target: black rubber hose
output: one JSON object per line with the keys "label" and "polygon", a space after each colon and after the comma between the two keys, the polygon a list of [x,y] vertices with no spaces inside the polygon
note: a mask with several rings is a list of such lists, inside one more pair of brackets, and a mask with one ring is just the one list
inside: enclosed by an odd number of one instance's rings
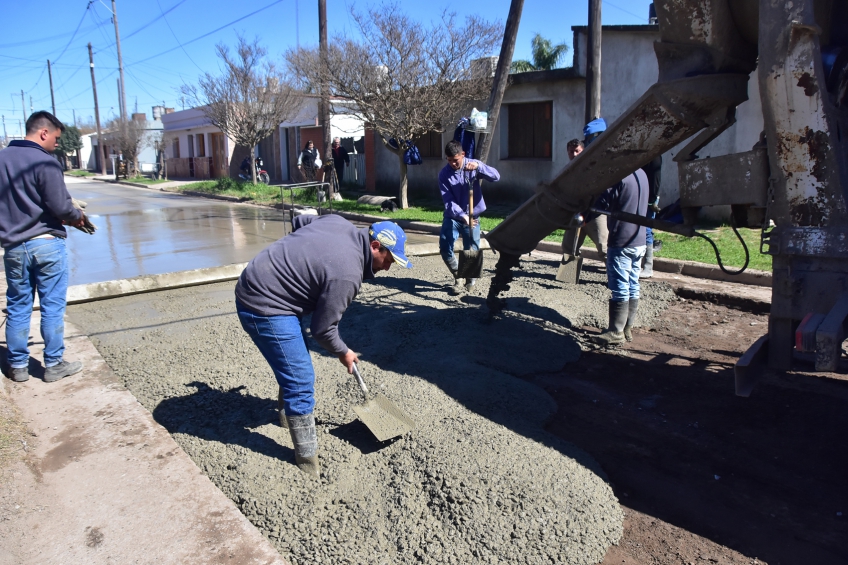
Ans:
{"label": "black rubber hose", "polygon": [[720,253],[715,243],[707,236],[696,231],[694,235],[705,240],[713,247],[719,268],[725,273],[729,275],[739,275],[745,271],[749,263],[749,250],[743,238],[737,229],[733,216],[731,214],[731,226],[734,232],[741,243],[745,254],[745,261],[742,267],[737,271],[729,271],[723,264],[720,255]]}

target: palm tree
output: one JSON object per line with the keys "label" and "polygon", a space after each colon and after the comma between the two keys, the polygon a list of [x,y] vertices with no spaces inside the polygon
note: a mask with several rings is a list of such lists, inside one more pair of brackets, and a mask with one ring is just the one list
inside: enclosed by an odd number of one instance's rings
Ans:
{"label": "palm tree", "polygon": [[551,41],[542,37],[538,32],[531,41],[532,63],[527,60],[517,60],[512,62],[510,71],[516,73],[541,70],[550,70],[556,68],[563,57],[568,51],[568,46],[564,43],[553,45]]}

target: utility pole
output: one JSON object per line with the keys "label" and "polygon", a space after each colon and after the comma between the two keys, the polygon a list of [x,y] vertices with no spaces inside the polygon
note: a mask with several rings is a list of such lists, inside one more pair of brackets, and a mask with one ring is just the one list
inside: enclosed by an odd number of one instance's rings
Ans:
{"label": "utility pole", "polygon": [[587,45],[586,94],[585,124],[601,116],[601,47],[602,23],[601,14],[602,0],[589,0],[589,15]]}
{"label": "utility pole", "polygon": [[21,99],[22,109],[23,119],[26,120],[27,116],[25,106],[24,90],[21,90]]}
{"label": "utility pole", "polygon": [[[512,0],[506,23],[503,41],[494,77],[492,89],[487,106],[488,118],[488,127],[493,133],[499,117],[499,113],[508,80],[509,71],[513,56],[524,0]],[[481,147],[478,157],[480,161],[486,163],[491,145],[492,133],[482,134]]]}
{"label": "utility pole", "polygon": [[4,142],[7,142],[8,140],[8,136],[6,131],[5,116],[6,115],[2,115],[2,120],[4,135]]}
{"label": "utility pole", "polygon": [[88,43],[88,48],[90,63],[90,69],[92,84],[94,100],[95,119],[98,145],[98,154],[101,172],[101,176],[106,174],[105,163],[105,155],[102,140],[98,100],[97,95],[94,66],[93,56],[91,43]]}
{"label": "utility pole", "polygon": [[120,99],[122,120],[126,120],[127,118],[126,93],[124,72],[124,68],[122,60],[122,56],[116,5],[115,0],[112,0],[112,9],[116,38],[116,45],[118,58],[120,79]]}
{"label": "utility pole", "polygon": [[125,107],[121,102],[123,93],[121,81],[120,79],[115,79],[117,80],[117,84],[119,99],[119,115],[121,120],[126,120]]}
{"label": "utility pole", "polygon": [[54,92],[52,76],[52,72],[50,60],[48,58],[47,62],[49,79],[51,98],[52,110],[54,117],[56,114],[56,110]]}
{"label": "utility pole", "polygon": [[30,102],[30,113],[31,115],[34,111],[32,96],[31,95],[29,96]]}
{"label": "utility pole", "polygon": [[[330,119],[329,96],[327,85],[322,80],[319,86],[321,99],[320,106],[324,147],[325,151],[325,163],[332,158]],[[322,67],[322,76],[327,65],[328,57],[327,13],[326,6],[326,0],[318,0],[319,36],[319,54],[320,60],[319,65]]]}
{"label": "utility pole", "polygon": [[75,114],[75,109],[72,109],[73,115],[74,128],[75,127],[77,127],[77,122]]}

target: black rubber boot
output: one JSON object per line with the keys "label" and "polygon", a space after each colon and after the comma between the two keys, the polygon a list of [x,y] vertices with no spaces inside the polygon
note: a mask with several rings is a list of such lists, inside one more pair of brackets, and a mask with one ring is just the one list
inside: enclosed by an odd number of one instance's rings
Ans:
{"label": "black rubber boot", "polygon": [[609,300],[609,328],[595,339],[603,345],[615,345],[624,343],[626,340],[623,332],[628,318],[629,305],[629,301],[617,302]]}
{"label": "black rubber boot", "polygon": [[461,294],[463,286],[460,279],[457,278],[458,270],[458,261],[455,256],[452,261],[444,261],[450,271],[451,275],[453,279],[453,283],[448,287],[448,293],[453,296],[457,296]]}
{"label": "black rubber boot", "polygon": [[627,320],[623,330],[624,336],[627,342],[631,342],[633,340],[632,331],[632,327],[635,325],[639,302],[639,298],[635,299],[631,299],[629,303]]}
{"label": "black rubber boot", "polygon": [[320,466],[317,454],[317,448],[318,444],[314,416],[313,414],[296,416],[286,416],[288,427],[294,446],[296,463],[299,469],[305,473],[315,478],[320,478]]}
{"label": "black rubber boot", "polygon": [[639,275],[639,279],[647,278],[651,278],[653,275],[654,251],[653,245],[647,245],[646,248],[646,252],[642,262],[642,269]]}

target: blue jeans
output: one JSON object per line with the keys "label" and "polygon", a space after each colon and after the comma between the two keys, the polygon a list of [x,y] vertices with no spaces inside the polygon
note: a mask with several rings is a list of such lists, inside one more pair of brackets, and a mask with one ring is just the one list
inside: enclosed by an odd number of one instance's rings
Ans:
{"label": "blue jeans", "polygon": [[304,415],[312,413],[314,409],[314,389],[315,375],[306,341],[306,336],[301,326],[300,319],[296,316],[261,316],[245,308],[236,300],[237,313],[243,328],[250,336],[272,369],[283,394],[283,405],[285,414],[289,416]]}
{"label": "blue jeans", "polygon": [[63,362],[64,344],[64,319],[68,281],[66,239],[57,237],[52,239],[34,239],[5,249],[4,264],[7,286],[6,298],[8,315],[6,324],[7,358],[9,365],[14,368],[28,367],[29,361],[28,339],[35,292],[38,292],[41,312],[40,332],[44,342],[43,358],[45,367],[51,367]]}
{"label": "blue jeans", "polygon": [[641,270],[641,262],[646,250],[646,246],[620,248],[614,247],[608,247],[607,258],[608,287],[612,292],[612,302],[622,302],[640,298],[639,274]]}
{"label": "blue jeans", "polygon": [[448,218],[444,218],[441,229],[439,243],[440,253],[444,261],[450,265],[455,263],[454,252],[454,246],[456,241],[461,234],[463,242],[463,250],[479,250],[480,244],[480,226],[478,221],[472,231],[469,226],[461,221]]}

